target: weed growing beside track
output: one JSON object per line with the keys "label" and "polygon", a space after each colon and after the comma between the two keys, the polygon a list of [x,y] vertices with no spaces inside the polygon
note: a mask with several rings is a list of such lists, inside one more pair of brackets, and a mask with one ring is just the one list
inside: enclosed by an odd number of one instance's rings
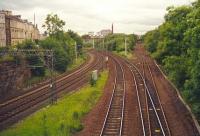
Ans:
{"label": "weed growing beside track", "polygon": [[8,129],[1,132],[0,131],[0,136],[67,136],[81,130],[83,127],[80,120],[83,116],[89,112],[99,99],[102,94],[102,91],[106,82],[109,73],[104,71],[101,75],[95,86],[91,87],[92,86],[88,85],[82,88],[77,92],[69,94],[65,96],[57,102],[57,104],[49,106],[40,110],[32,115],[28,117],[24,120],[16,124],[12,127]]}
{"label": "weed growing beside track", "polygon": [[113,52],[113,53],[120,56],[125,58],[130,59],[134,58],[133,54],[131,52],[127,52],[127,55],[125,55],[125,51],[118,52],[114,51]]}

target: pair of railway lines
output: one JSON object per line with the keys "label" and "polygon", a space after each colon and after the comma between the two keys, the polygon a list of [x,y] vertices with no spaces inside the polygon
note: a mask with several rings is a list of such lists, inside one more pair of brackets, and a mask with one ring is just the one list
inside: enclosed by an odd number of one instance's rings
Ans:
{"label": "pair of railway lines", "polygon": [[[140,68],[136,66],[129,61],[113,55],[109,54],[108,56],[115,62],[115,67],[116,75],[113,89],[112,94],[109,105],[100,134],[100,136],[116,136],[127,135],[123,132],[125,120],[124,119],[125,114],[127,114],[125,111],[125,105],[126,85],[125,72],[124,67],[128,67],[131,72],[132,77],[135,85],[135,89],[137,94],[137,98],[141,125],[139,134],[146,136],[169,136],[171,135],[169,127],[158,95],[151,70],[147,62],[143,61],[141,67],[142,72],[138,69]],[[147,71],[145,71],[145,66],[147,66],[151,81],[149,79],[145,78],[145,75],[147,75]]]}
{"label": "pair of railway lines", "polygon": [[69,74],[64,74],[56,78],[56,87],[54,92],[50,91],[50,82],[48,81],[45,82],[41,85],[35,88],[34,88],[27,93],[24,94],[0,104],[0,129],[3,129],[24,117],[30,114],[50,101],[51,101],[52,97],[58,97],[62,95],[63,93],[72,91],[79,88],[89,81],[90,78],[88,73],[93,70],[96,69],[100,69],[102,68],[102,64],[103,56],[95,51],[95,52],[92,53],[90,57],[91,59],[89,60],[78,69],[73,71]]}

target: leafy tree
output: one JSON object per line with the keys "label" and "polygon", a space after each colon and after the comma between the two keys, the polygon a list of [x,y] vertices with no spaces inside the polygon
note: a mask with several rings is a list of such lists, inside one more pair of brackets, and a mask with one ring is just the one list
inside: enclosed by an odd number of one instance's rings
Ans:
{"label": "leafy tree", "polygon": [[136,43],[136,35],[132,34],[131,35],[119,34],[112,34],[105,37],[105,46],[109,49],[107,50],[120,52],[125,50],[125,37],[127,41],[127,48],[129,51],[133,49]]}
{"label": "leafy tree", "polygon": [[46,33],[51,36],[54,35],[55,35],[59,32],[63,31],[63,28],[65,24],[65,22],[59,18],[57,14],[48,14],[45,21],[45,25],[44,23],[43,26],[46,30]]}
{"label": "leafy tree", "polygon": [[[44,58],[39,56],[28,56],[26,59],[26,60],[31,67],[31,72],[33,76],[44,76],[45,74],[45,69]],[[16,46],[18,50],[19,49],[33,49],[37,50],[39,48],[36,44],[36,43],[31,40],[25,40],[25,41],[21,43]],[[17,57],[16,59],[18,59]]]}
{"label": "leafy tree", "polygon": [[166,72],[170,78],[180,90],[186,100],[191,106],[193,111],[200,121],[200,60],[200,17],[200,0],[199,0],[195,2],[190,6],[170,7],[166,10],[169,12],[165,15],[165,22],[156,29],[148,32],[144,36],[145,46],[152,55],[164,68]]}
{"label": "leafy tree", "polygon": [[[42,26],[47,29],[46,32],[48,35],[49,33],[49,37],[44,40],[40,41],[39,43],[43,49],[53,49],[55,54],[55,70],[59,71],[60,72],[65,72],[68,66],[68,65],[72,63],[74,58],[75,58],[75,53],[74,49],[75,45],[75,41],[78,45],[82,45],[82,40],[80,36],[76,33],[71,30],[67,31],[69,32],[64,32],[63,29],[65,22],[59,18],[55,13],[55,15],[51,14],[48,14],[45,23],[46,24]],[[81,48],[78,49],[80,55],[82,52]]]}
{"label": "leafy tree", "polygon": [[67,53],[63,48],[62,45],[63,43],[54,38],[50,37],[49,37],[44,40],[40,42],[41,47],[45,49],[50,49],[54,50],[55,57],[54,62],[54,67],[55,65],[54,69],[61,72],[65,72],[65,71],[67,67],[70,62],[69,57]]}
{"label": "leafy tree", "polygon": [[77,45],[83,45],[83,40],[82,39],[78,34],[71,30],[67,30],[69,31],[67,32],[71,38],[75,40],[77,43]]}
{"label": "leafy tree", "polygon": [[157,37],[159,37],[159,33],[158,30],[154,30],[156,31],[149,31],[145,36],[144,43],[145,41],[145,47],[146,47],[148,51],[152,53],[156,51],[156,46],[157,48],[158,41]]}

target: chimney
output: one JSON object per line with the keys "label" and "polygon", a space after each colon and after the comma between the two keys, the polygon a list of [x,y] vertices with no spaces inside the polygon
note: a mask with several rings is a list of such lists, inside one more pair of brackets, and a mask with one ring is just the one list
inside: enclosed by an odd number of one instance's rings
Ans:
{"label": "chimney", "polygon": [[112,35],[114,32],[113,28],[114,30],[113,26],[113,22],[112,25],[112,29],[111,27],[112,31]]}

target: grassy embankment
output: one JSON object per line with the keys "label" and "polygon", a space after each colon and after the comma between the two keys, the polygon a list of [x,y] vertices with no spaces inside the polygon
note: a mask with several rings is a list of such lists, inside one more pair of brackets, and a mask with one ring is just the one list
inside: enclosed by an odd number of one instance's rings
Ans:
{"label": "grassy embankment", "polygon": [[0,136],[66,136],[71,135],[76,132],[81,130],[83,127],[80,120],[83,116],[89,112],[99,99],[102,94],[102,91],[106,82],[108,76],[108,72],[104,71],[101,75],[101,76],[98,80],[95,86],[91,87],[89,84],[81,89],[80,90],[80,91],[69,94],[58,100],[57,104],[49,106],[38,111],[32,115],[28,117],[27,118],[4,131],[0,132]]}
{"label": "grassy embankment", "polygon": [[10,56],[5,56],[0,58],[0,63],[7,61],[14,61],[14,58]]}

